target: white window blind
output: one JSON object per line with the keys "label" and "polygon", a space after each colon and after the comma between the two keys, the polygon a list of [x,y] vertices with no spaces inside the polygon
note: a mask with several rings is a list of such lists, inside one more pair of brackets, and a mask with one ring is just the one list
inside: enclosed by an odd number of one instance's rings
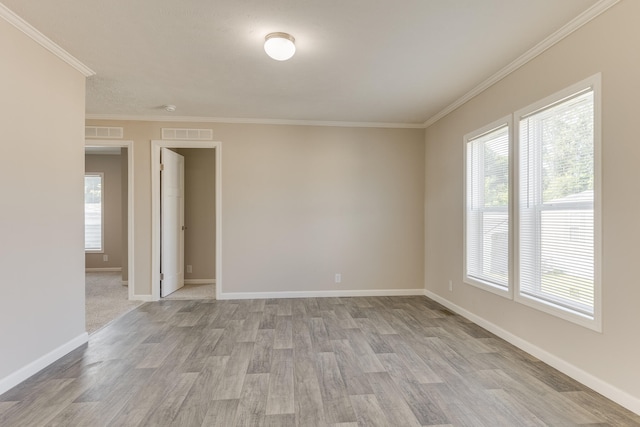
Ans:
{"label": "white window blind", "polygon": [[92,252],[99,252],[103,251],[103,175],[100,173],[89,173],[85,175],[84,185],[85,191],[85,251]]}
{"label": "white window blind", "polygon": [[466,248],[466,280],[474,284],[486,285],[505,290],[509,289],[509,126],[505,125],[481,135],[467,140],[466,167]]}
{"label": "white window blind", "polygon": [[519,222],[519,295],[571,312],[580,314],[589,318],[594,318],[595,261],[594,252],[594,158],[594,89],[587,89],[521,117],[519,125],[519,204],[518,208]]}

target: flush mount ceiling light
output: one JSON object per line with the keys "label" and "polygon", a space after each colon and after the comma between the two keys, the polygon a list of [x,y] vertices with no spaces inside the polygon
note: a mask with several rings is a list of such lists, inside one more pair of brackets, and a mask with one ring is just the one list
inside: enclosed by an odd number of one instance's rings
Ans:
{"label": "flush mount ceiling light", "polygon": [[176,106],[174,105],[168,104],[163,106],[163,108],[168,112],[174,112],[176,110]]}
{"label": "flush mount ceiling light", "polygon": [[294,37],[286,33],[280,32],[274,32],[265,36],[264,50],[273,60],[284,61],[290,59],[294,54],[296,50]]}

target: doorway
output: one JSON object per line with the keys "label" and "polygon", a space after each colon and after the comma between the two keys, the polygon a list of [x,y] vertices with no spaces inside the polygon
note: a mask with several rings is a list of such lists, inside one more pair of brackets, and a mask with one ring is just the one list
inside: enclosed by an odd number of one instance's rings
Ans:
{"label": "doorway", "polygon": [[[221,143],[212,141],[162,141],[151,141],[152,201],[152,300],[161,299],[162,267],[162,239],[161,154],[163,148],[185,155],[185,168],[187,188],[185,192],[185,227],[185,251],[186,255],[184,268],[186,288],[168,296],[169,299],[182,299],[178,294],[190,288],[184,297],[186,299],[201,299],[201,290],[215,280],[215,298],[220,298],[222,284],[221,263]],[[211,162],[206,168],[207,175],[194,176],[199,188],[204,188],[213,193],[212,209],[203,213],[201,197],[190,195],[189,185],[190,157],[193,161],[204,158],[211,158]],[[202,243],[203,237],[211,247],[211,251],[189,250],[190,242],[196,235]],[[189,199],[197,201],[199,203],[190,203]],[[200,223],[196,222],[198,216]]]}
{"label": "doorway", "polygon": [[[133,300],[134,281],[133,220],[133,158],[132,141],[94,140],[85,140],[85,288],[86,326],[87,330],[90,334],[139,304]],[[87,198],[87,188],[91,197]]]}

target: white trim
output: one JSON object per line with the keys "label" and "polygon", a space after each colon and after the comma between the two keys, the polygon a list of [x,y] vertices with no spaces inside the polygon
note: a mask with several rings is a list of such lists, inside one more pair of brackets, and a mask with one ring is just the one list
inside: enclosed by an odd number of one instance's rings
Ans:
{"label": "white trim", "polygon": [[568,23],[533,47],[515,60],[481,83],[439,112],[424,122],[423,126],[427,128],[458,108],[493,85],[501,80],[568,36],[575,31],[613,6],[621,0],[600,0]]}
{"label": "white trim", "polygon": [[[513,120],[514,129],[513,154],[514,158],[513,165],[514,170],[513,195],[514,216],[513,214],[514,234],[513,257],[514,272],[513,276],[514,290],[514,300],[519,303],[543,312],[588,328],[597,332],[602,332],[602,287],[601,272],[602,268],[601,199],[601,167],[602,163],[601,150],[601,73],[600,72],[516,111]],[[520,147],[520,120],[524,117],[550,105],[561,102],[566,98],[590,88],[593,90],[594,100],[594,264],[594,311],[593,318],[559,305],[533,297],[521,294],[520,289],[520,171],[519,153]]]}
{"label": "white trim", "polygon": [[85,140],[85,147],[114,147],[127,148],[127,175],[128,187],[127,204],[128,210],[127,214],[128,232],[127,236],[128,242],[128,281],[130,285],[128,285],[128,300],[140,299],[134,297],[135,285],[135,262],[134,225],[134,153],[132,140],[102,140],[92,139],[90,140]]}
{"label": "white trim", "polygon": [[151,294],[148,301],[160,301],[160,156],[161,148],[202,148],[215,150],[215,214],[216,222],[215,229],[216,249],[215,253],[216,289],[216,298],[219,299],[222,291],[222,191],[222,143],[218,141],[175,141],[151,140],[151,199],[152,203],[151,218],[152,234],[151,239],[152,246],[151,273]]}
{"label": "white trim", "polygon": [[214,284],[216,283],[215,279],[185,279],[184,282],[185,285],[198,285],[202,284],[203,285]]}
{"label": "white trim", "polygon": [[356,297],[379,296],[423,296],[425,291],[421,288],[417,289],[396,289],[374,290],[336,290],[314,291],[288,291],[266,292],[249,292],[227,293],[218,293],[216,299],[221,300],[248,299],[263,299],[286,298],[301,298],[324,297]]}
{"label": "white trim", "polygon": [[86,77],[94,76],[96,73],[47,37],[0,2],[0,17],[4,19],[29,37],[63,61],[67,63]]}
{"label": "white trim", "polygon": [[128,280],[122,280],[121,282],[122,286],[128,286]]}
{"label": "white trim", "polygon": [[4,393],[27,379],[74,350],[88,342],[88,333],[85,332],[58,347],[39,358],[10,374],[4,378],[0,379],[0,394]]}
{"label": "white trim", "polygon": [[426,126],[422,123],[401,123],[379,122],[358,122],[336,121],[302,120],[271,119],[265,118],[238,118],[183,116],[143,116],[104,114],[86,114],[85,118],[89,120],[139,121],[163,122],[210,123],[233,124],[248,124],[281,125],[314,126],[339,127],[387,128],[398,128],[421,129]]}
{"label": "white trim", "polygon": [[512,145],[513,139],[513,124],[512,115],[508,115],[495,121],[472,132],[466,134],[463,138],[463,246],[463,268],[462,275],[464,283],[484,290],[509,299],[513,299],[513,284],[512,251],[508,250],[508,271],[509,277],[507,289],[504,289],[500,286],[471,277],[467,275],[467,178],[467,151],[469,142],[484,135],[506,126],[508,131],[509,164],[508,173],[508,187],[509,195],[507,212],[509,221],[508,228],[508,241],[509,249],[513,248],[513,211],[512,207],[513,191],[512,175],[513,155]]}
{"label": "white trim", "polygon": [[123,268],[119,267],[106,267],[102,268],[85,268],[85,272],[89,273],[94,272],[121,272]]}
{"label": "white trim", "polygon": [[586,371],[500,327],[438,295],[428,290],[423,291],[427,297],[441,304],[456,313],[464,317],[510,343],[544,362],[570,377],[592,389],[633,412],[640,415],[640,399],[618,388]]}
{"label": "white trim", "polygon": [[[135,301],[134,300],[140,301],[147,302],[157,301],[157,299],[154,299],[152,295],[146,295],[132,294],[129,298],[129,300]],[[129,286],[129,291],[131,295],[132,288],[133,287]]]}

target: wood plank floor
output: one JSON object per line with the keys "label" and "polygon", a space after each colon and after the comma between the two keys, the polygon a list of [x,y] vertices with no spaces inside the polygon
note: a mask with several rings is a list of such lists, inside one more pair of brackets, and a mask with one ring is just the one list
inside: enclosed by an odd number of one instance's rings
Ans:
{"label": "wood plank floor", "polygon": [[425,297],[370,297],[224,301],[166,301],[145,304],[92,335],[88,345],[78,349],[0,397],[0,426],[332,426],[352,427],[359,426],[640,426],[639,417]]}

